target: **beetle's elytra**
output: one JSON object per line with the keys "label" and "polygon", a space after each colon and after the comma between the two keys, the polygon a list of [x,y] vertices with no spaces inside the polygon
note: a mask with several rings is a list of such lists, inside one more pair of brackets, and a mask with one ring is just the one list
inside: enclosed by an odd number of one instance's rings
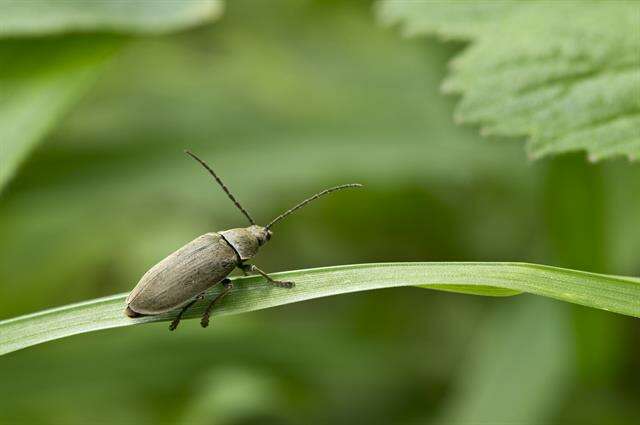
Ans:
{"label": "beetle's elytra", "polygon": [[275,280],[254,265],[244,263],[256,255],[260,246],[264,245],[272,236],[271,227],[277,222],[312,201],[326,194],[346,188],[360,187],[360,184],[346,184],[326,189],[306,199],[277,217],[265,226],[256,225],[254,220],[235,198],[217,175],[205,162],[189,151],[184,151],[201,164],[210,173],[239,210],[247,217],[251,225],[245,228],[236,228],[214,233],[207,233],[195,239],[165,258],[146,272],[126,299],[125,314],[130,317],[161,314],[182,307],[168,329],[175,330],[184,312],[198,300],[202,298],[205,291],[214,285],[221,283],[225,289],[207,306],[201,320],[202,327],[208,326],[210,314],[215,304],[232,290],[232,285],[227,276],[237,267],[245,273],[254,272],[261,275],[274,285],[289,288],[293,287],[294,283]]}

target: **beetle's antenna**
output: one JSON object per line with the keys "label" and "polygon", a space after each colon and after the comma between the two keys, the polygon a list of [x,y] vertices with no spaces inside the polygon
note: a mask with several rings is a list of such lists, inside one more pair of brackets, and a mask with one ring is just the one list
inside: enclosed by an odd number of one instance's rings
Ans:
{"label": "beetle's antenna", "polygon": [[185,150],[184,152],[200,163],[214,178],[234,204],[246,217],[252,225],[255,225],[255,222],[248,212],[247,212],[235,198],[226,186],[214,171],[201,159],[189,150]]}
{"label": "beetle's antenna", "polygon": [[304,200],[295,206],[286,211],[278,216],[265,226],[266,229],[268,229],[274,225],[274,224],[287,216],[297,210],[303,207],[307,204],[329,193],[340,190],[348,188],[362,187],[362,185],[357,183],[350,184],[346,184],[326,189]]}

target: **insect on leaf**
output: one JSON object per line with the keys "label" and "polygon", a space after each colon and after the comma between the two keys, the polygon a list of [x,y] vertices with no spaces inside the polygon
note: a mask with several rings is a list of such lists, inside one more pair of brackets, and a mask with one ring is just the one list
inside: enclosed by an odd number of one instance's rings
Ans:
{"label": "insect on leaf", "polygon": [[[526,292],[640,318],[640,278],[620,277],[525,263],[380,263],[337,266],[270,274],[275,279],[295,281],[296,287],[289,289],[275,288],[260,277],[235,278],[233,290],[214,311],[215,315],[237,314],[321,297],[377,289],[410,286],[489,296],[508,296]],[[0,321],[0,355],[51,340],[85,332],[144,323],[173,320],[177,312],[131,319],[124,316],[126,294],[120,294]],[[218,285],[208,292],[204,300],[195,304],[182,318],[200,317],[208,304],[221,291]]]}

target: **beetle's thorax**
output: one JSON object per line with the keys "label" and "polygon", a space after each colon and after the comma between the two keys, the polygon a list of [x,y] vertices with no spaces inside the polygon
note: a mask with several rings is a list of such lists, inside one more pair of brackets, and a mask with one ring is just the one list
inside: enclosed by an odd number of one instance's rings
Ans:
{"label": "beetle's thorax", "polygon": [[218,232],[229,244],[235,251],[239,257],[239,261],[245,261],[255,256],[260,246],[266,243],[271,238],[271,231],[261,226],[254,225],[244,228],[236,228]]}

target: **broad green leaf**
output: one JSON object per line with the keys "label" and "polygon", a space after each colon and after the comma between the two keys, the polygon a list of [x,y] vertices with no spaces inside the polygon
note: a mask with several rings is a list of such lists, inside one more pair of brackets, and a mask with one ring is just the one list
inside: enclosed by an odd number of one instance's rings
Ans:
{"label": "broad green leaf", "polygon": [[[367,290],[407,286],[413,286],[482,295],[505,296],[526,292],[640,318],[640,278],[610,276],[540,265],[521,263],[379,263],[318,268],[272,274],[276,278],[296,281],[297,286],[289,290],[273,287],[260,277],[234,278],[235,289],[216,310],[215,314],[237,314],[321,297]],[[22,348],[71,335],[103,329],[143,323],[171,320],[175,313],[131,319],[123,315],[125,293],[106,297],[6,320],[0,322],[0,354],[11,352]],[[217,287],[186,313],[185,318],[199,317],[209,301],[220,292]]]}
{"label": "broad green leaf", "polygon": [[85,36],[81,37],[66,37],[49,39],[9,40],[0,41],[0,190],[9,180],[30,151],[95,80],[106,62],[119,50],[123,40],[114,37],[100,36]]}
{"label": "broad green leaf", "polygon": [[131,33],[159,33],[183,29],[217,17],[222,11],[222,0],[142,0],[128,1],[94,0],[89,1],[83,0],[0,0],[0,37],[41,35],[56,33],[86,31],[109,31]]}
{"label": "broad green leaf", "polygon": [[540,1],[416,1],[388,0],[382,2],[378,10],[381,20],[390,24],[399,24],[408,36],[434,34],[446,39],[470,41],[471,45],[453,60],[450,74],[443,84],[444,91],[463,95],[455,115],[458,121],[480,124],[484,135],[528,136],[527,149],[532,158],[569,151],[586,151],[591,161],[623,155],[634,161],[640,156],[640,3],[628,1],[565,1],[552,3]]}

